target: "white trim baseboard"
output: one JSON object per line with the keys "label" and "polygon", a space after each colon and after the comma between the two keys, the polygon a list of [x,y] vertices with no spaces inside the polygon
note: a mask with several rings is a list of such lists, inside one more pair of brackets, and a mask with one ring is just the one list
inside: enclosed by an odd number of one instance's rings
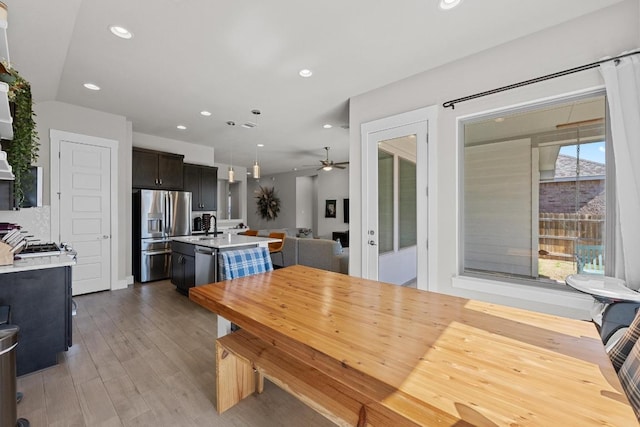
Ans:
{"label": "white trim baseboard", "polygon": [[129,285],[133,285],[134,281],[134,277],[132,276],[127,276],[125,279],[117,281],[115,286],[112,286],[111,290],[117,290],[126,289]]}

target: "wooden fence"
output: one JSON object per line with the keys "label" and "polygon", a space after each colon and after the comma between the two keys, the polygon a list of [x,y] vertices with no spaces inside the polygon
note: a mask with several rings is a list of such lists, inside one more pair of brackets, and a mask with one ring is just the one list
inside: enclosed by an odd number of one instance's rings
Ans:
{"label": "wooden fence", "polygon": [[539,213],[539,249],[549,254],[547,255],[540,255],[547,258],[562,259],[568,259],[573,258],[575,241],[578,239],[580,244],[589,245],[599,245],[603,244],[604,229],[604,215],[586,215],[562,213]]}

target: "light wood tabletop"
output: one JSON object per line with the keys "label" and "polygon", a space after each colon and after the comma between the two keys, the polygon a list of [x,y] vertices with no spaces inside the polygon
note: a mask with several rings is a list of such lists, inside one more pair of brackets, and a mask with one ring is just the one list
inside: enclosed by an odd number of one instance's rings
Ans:
{"label": "light wood tabletop", "polygon": [[[561,426],[633,426],[637,421],[593,324],[534,312],[392,285],[297,265],[263,274],[192,288],[189,295],[192,300],[239,325],[251,334],[340,381],[366,398],[367,421],[374,425],[390,420],[408,425]],[[400,418],[388,417],[389,413],[400,414]]]}

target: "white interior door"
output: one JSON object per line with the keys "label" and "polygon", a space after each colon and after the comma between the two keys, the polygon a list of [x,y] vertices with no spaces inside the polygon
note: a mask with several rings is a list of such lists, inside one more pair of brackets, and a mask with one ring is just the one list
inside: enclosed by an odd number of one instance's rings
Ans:
{"label": "white interior door", "polygon": [[77,265],[73,267],[73,295],[82,294],[110,289],[111,243],[111,223],[110,219],[111,205],[111,181],[110,148],[64,140],[60,142],[60,167],[59,171],[60,193],[60,241],[70,244],[78,252]]}
{"label": "white interior door", "polygon": [[[362,125],[363,151],[363,213],[362,274],[366,278],[400,284],[416,280],[418,288],[427,288],[428,272],[428,181],[428,119],[427,108],[380,120]],[[402,215],[398,201],[404,189],[399,174],[399,163],[412,157],[415,164],[415,237],[415,244],[408,244],[403,243],[407,236],[402,229]],[[386,188],[380,173],[392,176],[391,185],[387,179]],[[413,154],[401,153],[411,146],[412,141],[414,148]]]}

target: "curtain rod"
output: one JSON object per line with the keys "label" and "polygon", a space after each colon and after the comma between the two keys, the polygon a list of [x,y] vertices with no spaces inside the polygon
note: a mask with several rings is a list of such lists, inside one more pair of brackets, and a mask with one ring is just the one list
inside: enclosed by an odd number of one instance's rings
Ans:
{"label": "curtain rod", "polygon": [[606,62],[613,61],[618,61],[623,58],[634,55],[640,54],[640,51],[636,51],[621,55],[611,58],[605,59],[588,64],[577,67],[554,73],[517,83],[468,96],[444,102],[442,107],[455,109],[455,104],[482,97],[513,89],[563,76],[594,68]]}

